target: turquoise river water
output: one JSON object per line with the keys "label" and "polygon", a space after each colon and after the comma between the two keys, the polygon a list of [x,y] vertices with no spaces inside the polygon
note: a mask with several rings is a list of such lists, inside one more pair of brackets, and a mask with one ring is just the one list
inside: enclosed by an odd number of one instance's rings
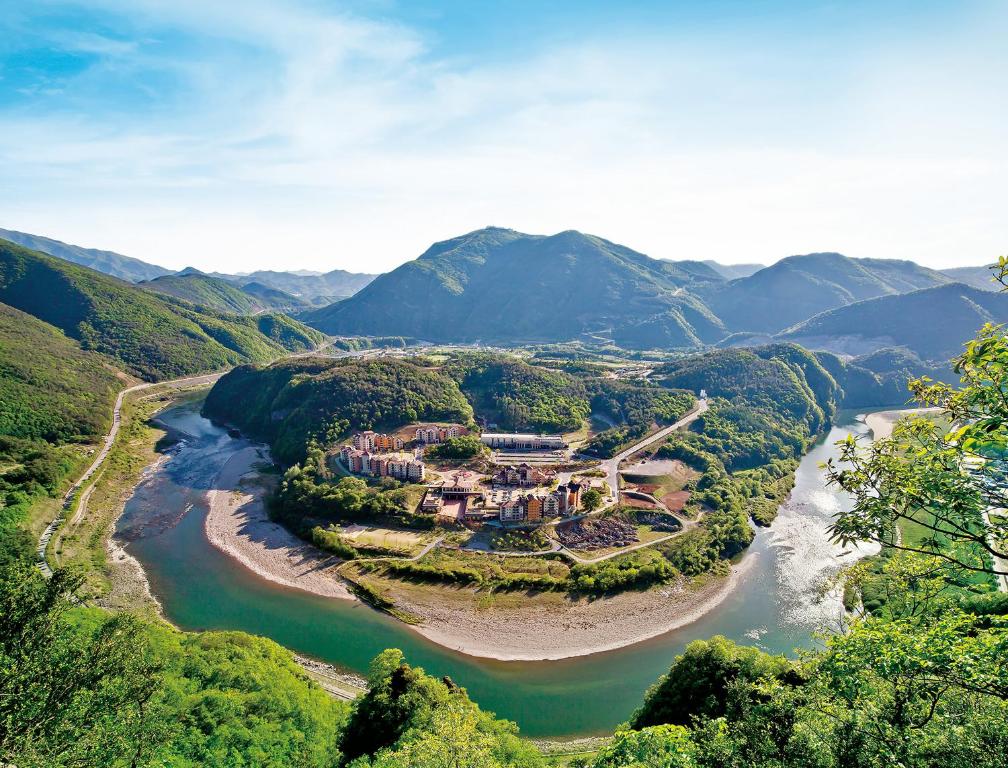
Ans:
{"label": "turquoise river water", "polygon": [[369,660],[384,648],[399,647],[410,662],[438,676],[451,675],[483,708],[518,722],[524,735],[539,738],[562,738],[607,733],[630,715],[646,691],[690,641],[718,634],[774,652],[787,652],[815,644],[814,632],[838,623],[843,611],[835,593],[819,600],[821,584],[844,564],[868,550],[842,550],[829,542],[825,533],[831,515],[848,500],[824,485],[818,463],[836,454],[833,444],[851,432],[863,433],[867,429],[849,415],[801,461],[795,490],[771,528],[760,530],[747,555],[756,559],[732,595],[700,620],[657,638],[614,651],[549,662],[505,662],[469,657],[431,643],[394,619],[355,602],[323,598],[274,584],[255,575],[210,545],[204,535],[205,494],[230,454],[249,443],[232,437],[199,415],[199,402],[166,409],[158,419],[176,440],[164,460],[149,471],[135,490],[118,525],[117,534],[143,566],[168,619],[186,630],[235,629],[267,636],[292,649],[358,672],[366,671]]}

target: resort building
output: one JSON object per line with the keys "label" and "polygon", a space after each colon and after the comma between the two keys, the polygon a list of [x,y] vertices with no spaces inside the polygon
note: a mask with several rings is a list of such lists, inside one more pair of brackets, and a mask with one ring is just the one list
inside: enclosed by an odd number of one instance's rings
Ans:
{"label": "resort building", "polygon": [[447,498],[469,497],[473,496],[484,497],[484,491],[480,485],[480,474],[462,469],[448,474],[439,487],[442,495]]}
{"label": "resort building", "polygon": [[494,449],[525,451],[559,450],[567,447],[561,435],[543,435],[512,433],[483,433],[480,438],[483,443]]}
{"label": "resort building", "polygon": [[423,462],[408,454],[379,454],[346,445],[341,448],[339,456],[346,469],[354,474],[375,477],[389,477],[406,482],[420,483],[425,479],[425,466]]}
{"label": "resort building", "polygon": [[438,444],[443,442],[448,439],[457,437],[464,433],[463,428],[457,425],[449,425],[445,426],[435,425],[426,425],[418,428],[415,433],[415,437],[416,441],[422,444]]}
{"label": "resort building", "polygon": [[515,522],[520,522],[524,520],[525,516],[525,510],[521,499],[515,499],[502,502],[499,509],[499,518],[502,523]]}
{"label": "resort building", "polygon": [[353,435],[352,440],[353,447],[361,451],[378,452],[386,452],[402,450],[404,446],[403,440],[392,435],[377,433],[370,431],[364,431]]}
{"label": "resort building", "polygon": [[491,477],[494,485],[507,485],[523,487],[532,487],[550,483],[557,477],[555,472],[540,469],[523,462],[516,466],[503,467]]}
{"label": "resort building", "polygon": [[555,517],[560,515],[560,492],[555,492],[547,495],[543,498],[543,506],[542,513],[544,517]]}
{"label": "resort building", "polygon": [[428,486],[421,508],[422,511],[434,512],[441,517],[459,520],[484,517],[483,509],[476,510],[477,505],[481,505],[485,498],[485,492],[480,484],[481,476],[473,471],[459,470],[448,474],[440,483]]}
{"label": "resort building", "polygon": [[530,495],[524,498],[525,518],[530,523],[536,523],[541,522],[543,515],[543,501],[541,496]]}

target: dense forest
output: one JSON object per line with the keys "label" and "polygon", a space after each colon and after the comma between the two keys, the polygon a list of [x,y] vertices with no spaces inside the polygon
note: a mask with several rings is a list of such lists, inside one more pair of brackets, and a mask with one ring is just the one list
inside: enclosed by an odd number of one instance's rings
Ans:
{"label": "dense forest", "polygon": [[459,354],[452,357],[445,365],[446,372],[455,379],[479,412],[491,414],[501,428],[506,430],[525,429],[553,432],[571,432],[583,427],[590,413],[590,404],[584,386],[577,378],[565,372],[530,365],[524,361],[499,355]]}
{"label": "dense forest", "polygon": [[153,293],[78,265],[0,240],[0,300],[55,326],[80,343],[83,348],[106,354],[125,370],[146,380],[157,380],[210,371],[249,361],[264,362],[291,352],[311,349],[323,341],[323,335],[281,314],[237,315],[211,311]]}
{"label": "dense forest", "polygon": [[232,424],[272,444],[275,458],[289,465],[304,458],[310,439],[332,440],[355,430],[370,429],[392,429],[417,420],[472,422],[472,409],[453,379],[436,370],[405,360],[382,358],[375,360],[310,358],[282,361],[266,367],[242,366],[226,374],[208,394],[203,413],[211,418]]}

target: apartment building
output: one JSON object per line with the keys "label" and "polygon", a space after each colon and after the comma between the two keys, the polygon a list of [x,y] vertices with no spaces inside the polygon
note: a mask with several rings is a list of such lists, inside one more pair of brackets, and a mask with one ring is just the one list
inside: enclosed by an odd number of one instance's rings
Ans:
{"label": "apartment building", "polygon": [[374,432],[369,430],[354,434],[352,438],[352,446],[358,450],[373,452],[388,452],[402,450],[404,446],[404,442],[399,438],[392,435]]}
{"label": "apartment building", "polygon": [[418,428],[415,433],[415,440],[422,444],[438,444],[443,442],[448,439],[458,437],[465,431],[459,425],[449,425],[445,426],[435,425],[426,425]]}

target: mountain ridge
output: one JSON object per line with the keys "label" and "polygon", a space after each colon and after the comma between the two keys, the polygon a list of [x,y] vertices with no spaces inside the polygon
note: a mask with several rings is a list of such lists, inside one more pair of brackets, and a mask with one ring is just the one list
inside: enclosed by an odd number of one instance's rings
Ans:
{"label": "mountain ridge", "polygon": [[117,361],[127,372],[151,381],[219,369],[244,362],[264,362],[294,351],[308,350],[322,342],[322,335],[279,313],[263,313],[252,317],[203,311],[186,302],[149,291],[123,280],[0,239],[0,301],[56,327],[80,343],[82,349],[100,352]]}
{"label": "mountain ridge", "polygon": [[31,249],[35,250],[132,282],[152,279],[173,273],[169,269],[111,251],[82,247],[51,238],[17,231],[0,228],[0,238]]}

